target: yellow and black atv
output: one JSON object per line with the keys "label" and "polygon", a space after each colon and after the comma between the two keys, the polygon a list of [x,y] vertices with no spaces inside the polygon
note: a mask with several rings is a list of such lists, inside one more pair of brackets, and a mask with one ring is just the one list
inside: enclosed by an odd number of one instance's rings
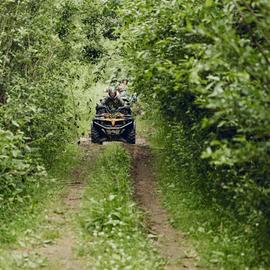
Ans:
{"label": "yellow and black atv", "polygon": [[112,112],[107,106],[99,105],[96,108],[96,114],[92,122],[91,131],[91,143],[101,144],[105,141],[121,141],[130,144],[135,144],[136,138],[136,128],[134,119],[132,116],[131,110],[129,106],[120,107]]}

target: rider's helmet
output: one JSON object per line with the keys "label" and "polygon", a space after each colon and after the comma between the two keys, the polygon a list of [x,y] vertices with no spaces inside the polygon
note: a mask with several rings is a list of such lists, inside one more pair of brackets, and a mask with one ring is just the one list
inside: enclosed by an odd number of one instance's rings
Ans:
{"label": "rider's helmet", "polygon": [[114,99],[117,95],[117,91],[113,88],[109,88],[108,91],[108,95],[112,98]]}

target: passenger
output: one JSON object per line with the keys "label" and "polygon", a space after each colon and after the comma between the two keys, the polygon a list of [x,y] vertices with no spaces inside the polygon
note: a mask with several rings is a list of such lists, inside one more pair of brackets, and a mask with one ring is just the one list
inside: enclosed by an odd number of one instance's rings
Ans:
{"label": "passenger", "polygon": [[117,87],[117,90],[119,94],[119,98],[120,96],[121,98],[125,103],[129,104],[130,100],[130,98],[127,92],[127,89],[128,81],[129,80],[125,79],[124,80],[123,79]]}
{"label": "passenger", "polygon": [[123,79],[117,87],[117,91],[119,92],[120,96],[127,96],[127,86],[129,81],[126,79],[124,79],[124,81]]}

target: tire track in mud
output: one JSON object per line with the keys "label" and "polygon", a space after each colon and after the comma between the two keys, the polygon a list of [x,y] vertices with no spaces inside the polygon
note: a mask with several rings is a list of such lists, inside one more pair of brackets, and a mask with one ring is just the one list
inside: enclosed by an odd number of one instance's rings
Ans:
{"label": "tire track in mud", "polygon": [[180,232],[174,229],[169,222],[169,217],[167,212],[163,207],[157,193],[157,186],[153,172],[153,158],[150,149],[142,138],[138,138],[138,145],[126,145],[126,147],[132,156],[133,164],[132,174],[134,183],[134,196],[139,205],[146,214],[149,231],[154,234],[156,239],[155,244],[157,249],[161,255],[166,261],[165,270],[179,270],[188,269],[193,270],[200,269],[196,266],[198,262],[198,257],[194,249],[188,245],[183,233]]}
{"label": "tire track in mud", "polygon": [[87,164],[94,163],[97,156],[102,152],[103,148],[89,143],[89,140],[81,140],[80,148],[84,153],[83,158],[78,166],[72,171],[72,181],[68,183],[68,189],[65,197],[60,203],[63,213],[53,213],[48,217],[51,222],[54,223],[62,224],[61,233],[60,237],[52,244],[41,247],[36,250],[38,254],[47,259],[47,264],[45,269],[49,269],[52,267],[53,269],[78,270],[86,269],[85,263],[74,254],[74,248],[76,245],[77,239],[73,226],[74,221],[73,220],[80,210],[80,205],[83,193],[86,183],[84,178],[89,174],[85,171],[85,167]]}
{"label": "tire track in mud", "polygon": [[74,255],[73,249],[76,244],[76,237],[71,225],[73,216],[79,211],[81,198],[82,196],[84,185],[83,180],[81,177],[81,173],[77,168],[73,172],[73,181],[69,184],[69,189],[66,196],[63,201],[63,208],[62,213],[52,213],[49,217],[52,223],[57,223],[62,224],[61,232],[62,231],[60,238],[56,240],[53,244],[43,246],[37,250],[37,253],[46,258],[48,265],[48,269],[51,267],[70,270],[84,269],[84,267],[80,260]]}

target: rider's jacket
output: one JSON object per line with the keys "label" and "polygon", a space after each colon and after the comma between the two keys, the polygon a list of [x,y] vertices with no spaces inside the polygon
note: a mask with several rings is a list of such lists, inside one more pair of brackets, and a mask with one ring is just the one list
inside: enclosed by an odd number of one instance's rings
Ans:
{"label": "rider's jacket", "polygon": [[116,110],[120,107],[124,106],[125,105],[123,101],[120,97],[117,96],[113,98],[109,96],[105,97],[102,101],[101,104],[109,108],[109,110]]}

